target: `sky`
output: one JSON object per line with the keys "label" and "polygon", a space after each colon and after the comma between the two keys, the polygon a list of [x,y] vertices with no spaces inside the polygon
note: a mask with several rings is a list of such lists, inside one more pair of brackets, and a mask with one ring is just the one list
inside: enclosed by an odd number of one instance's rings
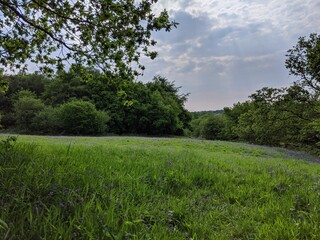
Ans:
{"label": "sky", "polygon": [[154,9],[155,13],[164,8],[169,12],[171,19],[179,23],[178,29],[173,29],[170,33],[162,31],[154,33],[153,37],[158,43],[154,50],[158,50],[159,56],[154,60],[145,60],[146,70],[140,80],[149,81],[156,75],[160,75],[166,78],[177,86],[181,86],[180,93],[190,93],[185,107],[191,111],[217,110],[226,107],[231,107],[234,103],[246,101],[251,94],[264,87],[287,87],[295,80],[285,67],[286,52],[296,44],[299,37],[320,32],[320,0],[159,0]]}

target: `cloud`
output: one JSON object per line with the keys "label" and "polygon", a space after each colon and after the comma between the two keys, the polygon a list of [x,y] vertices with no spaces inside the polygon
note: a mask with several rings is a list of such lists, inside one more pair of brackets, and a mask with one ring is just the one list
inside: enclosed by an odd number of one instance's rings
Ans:
{"label": "cloud", "polygon": [[173,31],[168,34],[163,34],[163,32],[158,32],[154,34],[155,37],[160,40],[168,42],[178,43],[183,42],[201,35],[203,33],[210,31],[211,23],[210,25],[210,20],[207,16],[203,15],[204,16],[195,17],[190,14],[186,12],[180,11],[179,11],[175,13],[175,21],[179,23],[178,28],[173,30]]}
{"label": "cloud", "polygon": [[143,81],[150,80],[155,73],[162,75],[182,86],[182,91],[191,93],[187,106],[191,110],[201,110],[218,109],[246,99],[248,95],[265,86],[276,87],[289,85],[292,79],[288,77],[288,72],[284,66],[286,51],[292,47],[297,41],[299,36],[305,36],[317,30],[320,23],[318,16],[320,9],[320,3],[312,0],[285,0],[281,1],[271,0],[231,0],[227,1],[209,0],[185,0],[181,1],[167,0],[159,0],[159,8],[165,7],[176,21],[180,23],[178,28],[169,33],[159,32],[154,35],[158,43],[156,49],[159,53],[159,57],[155,61],[146,63],[147,67]]}

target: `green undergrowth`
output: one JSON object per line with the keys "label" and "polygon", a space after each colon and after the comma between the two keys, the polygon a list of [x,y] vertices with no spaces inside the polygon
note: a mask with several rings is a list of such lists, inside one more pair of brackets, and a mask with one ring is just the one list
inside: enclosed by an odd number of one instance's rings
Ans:
{"label": "green undergrowth", "polygon": [[320,192],[319,179],[320,168],[318,163],[295,158],[285,152],[237,143],[185,139],[110,138],[88,138],[19,136],[18,140],[2,136],[0,147],[0,239],[7,239],[320,239]]}

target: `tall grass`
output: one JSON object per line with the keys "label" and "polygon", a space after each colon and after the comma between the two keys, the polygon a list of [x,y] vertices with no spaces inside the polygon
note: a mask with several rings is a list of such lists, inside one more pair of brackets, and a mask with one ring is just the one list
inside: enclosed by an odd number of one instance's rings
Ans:
{"label": "tall grass", "polygon": [[293,158],[281,152],[235,143],[169,139],[123,138],[64,138],[19,136],[17,142],[3,138],[1,145],[0,192],[0,238],[7,239],[320,239],[320,211],[319,164]]}

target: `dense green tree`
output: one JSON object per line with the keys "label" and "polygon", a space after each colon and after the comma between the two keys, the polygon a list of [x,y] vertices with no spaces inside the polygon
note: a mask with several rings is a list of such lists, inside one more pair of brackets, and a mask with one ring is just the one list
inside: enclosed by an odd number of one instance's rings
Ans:
{"label": "dense green tree", "polygon": [[21,90],[27,90],[31,91],[36,94],[37,98],[41,96],[45,89],[47,84],[49,83],[49,79],[45,77],[45,76],[38,73],[28,74],[22,73],[18,73],[20,74],[7,76],[9,84],[9,87],[7,93],[9,96]]}
{"label": "dense green tree", "polygon": [[13,107],[13,103],[11,97],[4,92],[2,93],[0,93],[0,112],[7,113],[11,111]]}
{"label": "dense green tree", "polygon": [[316,107],[319,102],[316,95],[312,94],[298,84],[295,84],[290,87],[278,89],[272,88],[263,88],[250,96],[250,101],[241,104],[239,103],[232,108],[226,109],[226,117],[232,120],[231,128],[239,140],[265,145],[280,146],[284,146],[294,148],[311,148],[316,149],[317,142],[319,142],[319,137],[316,132],[315,128],[311,126],[319,116],[316,112]]}
{"label": "dense green tree", "polygon": [[176,87],[174,82],[171,82],[166,78],[158,75],[153,78],[153,81],[147,83],[147,87],[152,91],[156,91],[157,89],[160,93],[165,94],[167,94],[171,96],[182,106],[184,106],[184,104],[186,101],[189,94],[190,93],[184,94],[179,94],[179,91],[181,87]]}
{"label": "dense green tree", "polygon": [[240,116],[244,113],[248,112],[251,108],[251,103],[248,101],[241,103],[239,102],[233,105],[232,109],[228,107],[224,108],[224,114],[226,118],[226,127],[225,131],[227,135],[228,135],[230,139],[237,139],[239,138],[236,127],[239,122]]}
{"label": "dense green tree", "polygon": [[25,1],[5,0],[0,2],[0,11],[2,16],[0,20],[0,64],[16,68],[21,68],[29,58],[36,63],[42,64],[46,66],[55,65],[58,69],[62,69],[65,62],[72,59],[78,63],[90,66],[94,65],[99,67],[106,72],[118,73],[131,75],[135,74],[131,67],[131,63],[136,62],[139,69],[145,69],[139,62],[140,56],[145,55],[153,59],[157,54],[148,49],[157,43],[151,37],[151,32],[162,30],[169,31],[178,24],[170,21],[167,11],[163,11],[156,15],[152,9],[157,0],[146,0],[140,1],[128,0],[116,1],[90,0],[86,1],[50,0],[51,1],[33,0]]}
{"label": "dense green tree", "polygon": [[61,124],[59,108],[54,108],[50,106],[45,106],[44,108],[37,112],[35,116],[32,118],[32,122],[30,128],[31,128],[33,132],[40,134],[61,134],[63,131]]}
{"label": "dense green tree", "polygon": [[191,118],[190,113],[183,107],[188,95],[179,93],[179,88],[165,78],[158,76],[155,77],[152,82],[145,84],[141,82],[115,78],[115,76],[108,76],[100,71],[90,68],[84,67],[77,65],[74,65],[67,71],[62,70],[53,78],[49,80],[37,75],[36,82],[28,87],[25,83],[31,81],[34,75],[22,74],[10,76],[10,78],[14,79],[12,87],[5,93],[0,95],[0,102],[7,102],[6,106],[1,106],[1,112],[3,112],[3,125],[7,128],[12,128],[17,127],[13,103],[18,99],[23,97],[38,98],[42,100],[47,106],[35,113],[29,123],[28,130],[39,133],[54,134],[59,134],[63,133],[72,134],[79,134],[75,131],[72,132],[64,131],[65,127],[61,127],[60,122],[61,118],[59,112],[60,106],[65,104],[73,100],[81,100],[93,104],[96,109],[107,113],[110,118],[107,124],[109,132],[120,134],[182,135],[185,129],[189,128],[189,123]]}
{"label": "dense green tree", "polygon": [[49,80],[42,75],[37,73],[33,74],[26,74],[18,73],[20,74],[6,76],[6,82],[8,83],[8,87],[7,91],[0,93],[0,110],[3,114],[3,124],[5,128],[11,127],[15,124],[15,120],[13,112],[13,105],[16,94],[18,92],[30,91],[33,92],[32,97],[40,97],[49,81]]}
{"label": "dense green tree", "polygon": [[239,117],[239,124],[237,130],[238,135],[240,139],[246,141],[260,144],[271,145],[279,145],[281,141],[281,136],[283,136],[283,129],[278,123],[282,113],[278,111],[277,106],[282,97],[283,92],[285,91],[284,89],[268,88],[263,88],[255,93],[248,97],[251,99],[250,104],[250,109]]}
{"label": "dense green tree", "polygon": [[292,49],[288,50],[287,59],[285,63],[287,68],[292,75],[299,77],[298,82],[307,87],[311,89],[319,94],[320,88],[320,35],[316,34],[317,33],[312,33],[307,40],[306,37],[300,37],[296,45]]}
{"label": "dense green tree", "polygon": [[[155,135],[160,134],[174,134],[175,131],[178,123],[177,122],[177,115],[176,108],[173,108],[173,106],[169,104],[173,104],[167,101],[170,99],[165,99],[163,95],[157,90],[151,93],[151,100],[150,109],[147,116],[146,116],[149,121],[150,125],[149,128],[150,129],[150,133]],[[146,121],[146,119],[143,120]]]}
{"label": "dense green tree", "polygon": [[310,126],[310,124],[314,119],[318,117],[316,113],[316,106],[318,101],[316,96],[299,85],[295,84],[285,90],[278,102],[276,107],[279,114],[278,121],[281,121],[281,129],[287,130],[282,135],[283,142],[285,142],[290,145],[297,146],[301,145],[308,146],[315,146],[315,142],[318,141],[315,133]]}
{"label": "dense green tree", "polygon": [[205,112],[201,113],[197,112],[193,114],[193,118],[190,124],[191,126],[192,131],[191,136],[199,138],[202,138],[210,140],[232,140],[235,138],[229,134],[229,129],[228,120],[225,114],[223,114],[223,111],[211,112],[207,111],[209,112]]}
{"label": "dense green tree", "polygon": [[69,71],[60,71],[55,78],[54,77],[46,87],[42,95],[42,97],[46,103],[55,106],[62,104],[72,99],[81,99],[89,101],[90,97],[90,91],[89,87],[83,77],[81,73],[81,68],[76,65],[72,65]]}
{"label": "dense green tree", "polygon": [[5,129],[7,129],[14,128],[16,124],[16,120],[14,112],[13,111],[11,112],[1,113],[2,117],[1,122],[2,127]]}
{"label": "dense green tree", "polygon": [[158,76],[153,79],[153,81],[146,84],[139,82],[123,81],[121,88],[114,82],[119,82],[119,80],[114,81],[105,77],[94,76],[93,80],[88,81],[88,85],[91,93],[91,98],[98,108],[108,112],[111,118],[109,122],[110,131],[120,134],[125,133],[148,134],[182,134],[184,128],[188,126],[190,119],[189,113],[184,108],[184,103],[186,100],[186,94],[179,95],[179,88],[165,78]]}
{"label": "dense green tree", "polygon": [[0,94],[3,94],[8,90],[9,84],[6,78],[8,77],[4,75],[4,69],[0,69]]}
{"label": "dense green tree", "polygon": [[41,100],[37,98],[31,93],[27,91],[21,91],[17,93],[17,98],[14,103],[14,114],[16,125],[17,128],[23,131],[32,131],[32,124],[34,119],[37,114],[38,113],[45,108],[44,104]]}
{"label": "dense green tree", "polygon": [[104,133],[107,129],[107,124],[109,117],[106,112],[96,110],[95,105],[89,102],[84,101],[80,100],[74,100],[69,102],[68,102],[61,105],[57,113],[58,115],[59,126],[60,126],[62,132],[67,134],[84,135],[91,135]]}
{"label": "dense green tree", "polygon": [[[110,130],[112,130],[116,133],[123,133],[144,134],[148,134],[149,125],[144,123],[144,119],[147,119],[149,109],[150,101],[150,92],[147,87],[143,83],[139,82],[134,82],[126,85],[125,89],[114,97],[115,101],[109,100],[109,113],[111,117],[110,124]],[[113,94],[109,92],[109,99]]]}
{"label": "dense green tree", "polygon": [[[0,93],[0,110],[3,114],[2,125],[3,123],[4,128],[18,128],[21,130],[32,132],[33,131],[40,133],[47,133],[51,132],[52,128],[45,124],[46,122],[41,122],[37,115],[41,112],[46,112],[47,107],[42,104],[44,108],[36,111],[32,111],[29,109],[30,116],[28,118],[28,124],[24,124],[24,126],[21,126],[21,119],[17,121],[17,117],[20,118],[27,113],[23,111],[28,109],[29,106],[26,106],[28,108],[21,107],[14,107],[14,104],[27,104],[26,98],[32,106],[31,107],[35,105],[35,102],[39,102],[45,90],[52,81],[47,78],[43,75],[38,73],[30,74],[19,73],[15,75],[6,76],[6,80],[9,86],[7,91],[3,93]],[[55,123],[55,121],[51,121],[51,125]],[[45,125],[45,127],[41,128],[42,125]],[[24,100],[22,101],[22,97]]]}
{"label": "dense green tree", "polygon": [[202,134],[201,134],[205,139],[212,140],[224,140],[225,138],[224,134],[225,122],[224,115],[220,114],[219,115],[215,114],[210,114],[205,120],[203,125]]}
{"label": "dense green tree", "polygon": [[183,135],[183,129],[190,128],[189,123],[191,119],[190,113],[184,108],[184,104],[187,99],[188,94],[179,94],[180,87],[176,87],[173,82],[167,81],[169,80],[165,78],[160,76],[155,76],[152,82],[147,83],[147,87],[151,92],[151,98],[150,102],[149,121],[152,122],[151,127],[151,132],[154,134],[158,134],[158,132],[162,134],[172,134]]}

